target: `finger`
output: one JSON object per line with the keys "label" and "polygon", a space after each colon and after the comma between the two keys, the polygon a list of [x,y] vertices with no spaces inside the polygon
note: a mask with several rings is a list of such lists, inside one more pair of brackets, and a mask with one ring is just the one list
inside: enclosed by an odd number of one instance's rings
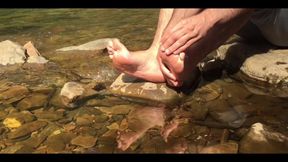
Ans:
{"label": "finger", "polygon": [[180,31],[177,31],[170,36],[165,42],[162,42],[162,45],[164,49],[165,47],[165,52],[167,55],[171,54],[171,51],[167,48],[170,48],[173,44],[179,40],[179,38],[183,37],[186,33],[182,30],[178,30]]}
{"label": "finger", "polygon": [[182,52],[183,52],[192,45],[195,41],[195,39],[191,39],[184,44],[186,45],[184,45],[173,52],[173,54],[178,54]]}
{"label": "finger", "polygon": [[177,80],[174,74],[173,75],[169,69],[168,69],[166,65],[165,66],[161,60],[160,67],[160,68],[165,78],[172,79],[170,80],[175,80],[176,81]]}
{"label": "finger", "polygon": [[188,34],[186,34],[181,37],[173,44],[167,49],[169,52],[169,53],[164,52],[167,54],[165,55],[178,54],[180,53],[175,53],[175,49],[176,50],[185,45],[191,38]]}

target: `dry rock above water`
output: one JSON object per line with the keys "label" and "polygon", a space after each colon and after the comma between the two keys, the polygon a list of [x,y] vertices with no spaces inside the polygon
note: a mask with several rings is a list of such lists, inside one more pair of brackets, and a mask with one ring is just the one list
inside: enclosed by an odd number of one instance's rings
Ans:
{"label": "dry rock above water", "polygon": [[20,45],[9,40],[4,41],[0,42],[0,64],[3,65],[19,63],[24,63],[26,58],[25,53],[25,49]]}
{"label": "dry rock above water", "polygon": [[288,97],[288,87],[287,89],[288,81],[288,49],[276,49],[273,46],[265,44],[250,44],[242,42],[235,42],[220,46],[217,50],[215,55],[213,56],[214,58],[207,62],[202,64],[205,70],[205,65],[213,67],[223,67],[227,72],[235,77],[244,81],[250,91],[257,94],[265,95],[265,94],[282,97]]}
{"label": "dry rock above water", "polygon": [[20,45],[20,44],[13,42],[9,40],[5,40],[5,41],[0,42],[0,64],[3,65],[14,64],[19,63],[21,64],[26,62],[29,63],[40,63],[40,64],[49,62],[43,57],[42,57],[38,51],[31,42],[29,42],[23,46]]}

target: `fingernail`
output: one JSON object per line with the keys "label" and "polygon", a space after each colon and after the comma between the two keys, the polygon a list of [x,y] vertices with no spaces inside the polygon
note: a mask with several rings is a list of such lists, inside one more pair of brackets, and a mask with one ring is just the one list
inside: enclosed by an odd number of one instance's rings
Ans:
{"label": "fingernail", "polygon": [[169,49],[166,49],[165,52],[168,56],[169,53]]}

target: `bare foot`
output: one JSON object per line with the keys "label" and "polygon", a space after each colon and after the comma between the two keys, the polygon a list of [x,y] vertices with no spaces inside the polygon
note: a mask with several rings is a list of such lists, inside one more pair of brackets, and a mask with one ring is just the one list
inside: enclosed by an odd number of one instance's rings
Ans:
{"label": "bare foot", "polygon": [[107,48],[109,55],[113,62],[114,67],[120,71],[132,76],[153,82],[165,82],[165,80],[157,62],[157,50],[149,49],[145,51],[129,52],[127,48],[117,39],[113,39],[108,45]]}

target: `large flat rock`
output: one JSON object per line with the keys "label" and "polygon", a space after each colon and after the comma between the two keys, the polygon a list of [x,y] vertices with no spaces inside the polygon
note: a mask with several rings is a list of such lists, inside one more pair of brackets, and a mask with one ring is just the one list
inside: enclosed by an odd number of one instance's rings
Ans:
{"label": "large flat rock", "polygon": [[177,103],[181,99],[182,95],[181,93],[178,93],[174,90],[168,87],[167,87],[165,83],[158,84],[149,82],[141,81],[142,80],[127,75],[123,73],[119,75],[119,76],[112,84],[110,87],[110,91],[114,94],[126,97],[131,97],[131,98],[147,100],[158,102],[160,103],[171,104]]}

